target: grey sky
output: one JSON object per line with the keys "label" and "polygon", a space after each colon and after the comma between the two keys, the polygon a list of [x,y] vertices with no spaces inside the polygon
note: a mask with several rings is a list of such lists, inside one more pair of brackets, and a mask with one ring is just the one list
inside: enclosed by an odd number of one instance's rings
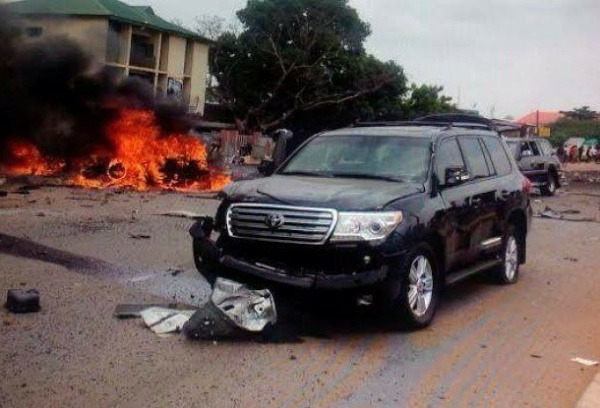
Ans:
{"label": "grey sky", "polygon": [[[462,108],[475,108],[487,116],[495,106],[495,116],[513,115],[518,116],[535,109],[562,110],[582,105],[588,105],[600,110],[600,0],[350,0],[350,4],[357,9],[362,19],[371,23],[372,34],[367,43],[368,50],[382,60],[392,59],[402,65],[411,81],[443,85],[447,94],[457,100],[460,92],[460,104]],[[151,4],[159,15],[169,19],[178,18],[192,26],[194,15],[213,14],[234,19],[235,11],[244,7],[246,0],[195,1],[191,0],[125,0],[133,4]]]}

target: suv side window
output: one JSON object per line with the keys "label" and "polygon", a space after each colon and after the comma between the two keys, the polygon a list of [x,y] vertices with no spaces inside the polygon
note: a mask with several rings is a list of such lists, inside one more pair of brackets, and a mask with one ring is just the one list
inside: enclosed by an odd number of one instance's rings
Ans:
{"label": "suv side window", "polygon": [[464,137],[459,140],[459,142],[461,149],[464,153],[467,162],[468,164],[472,179],[483,178],[490,176],[490,171],[487,165],[483,150],[477,138],[471,137]]}
{"label": "suv side window", "polygon": [[543,155],[547,156],[551,155],[553,151],[551,146],[549,142],[545,140],[540,140],[538,143],[540,147],[543,154]]}
{"label": "suv side window", "polygon": [[492,137],[485,137],[482,139],[488,151],[491,156],[497,175],[502,176],[511,173],[511,166],[509,158],[500,140],[500,139]]}
{"label": "suv side window", "polygon": [[456,139],[454,138],[443,141],[436,155],[436,172],[438,179],[440,185],[445,185],[445,169],[451,167],[466,167],[459,147]]}

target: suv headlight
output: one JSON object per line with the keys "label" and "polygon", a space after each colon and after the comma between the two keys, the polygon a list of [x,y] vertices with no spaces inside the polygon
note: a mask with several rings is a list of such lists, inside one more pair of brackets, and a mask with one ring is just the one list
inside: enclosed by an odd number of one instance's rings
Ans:
{"label": "suv headlight", "polygon": [[371,241],[385,238],[402,222],[403,218],[402,212],[398,211],[392,212],[339,212],[336,225],[330,241]]}

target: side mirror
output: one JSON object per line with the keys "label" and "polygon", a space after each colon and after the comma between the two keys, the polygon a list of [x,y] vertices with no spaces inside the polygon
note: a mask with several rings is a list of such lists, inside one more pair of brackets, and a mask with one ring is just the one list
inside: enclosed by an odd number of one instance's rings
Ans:
{"label": "side mirror", "polygon": [[268,160],[264,159],[258,166],[258,170],[261,175],[265,176],[269,176],[273,174],[275,170],[275,164],[273,160]]}
{"label": "side mirror", "polygon": [[453,166],[445,169],[445,186],[451,186],[456,185],[469,180],[470,176],[466,169],[461,166]]}

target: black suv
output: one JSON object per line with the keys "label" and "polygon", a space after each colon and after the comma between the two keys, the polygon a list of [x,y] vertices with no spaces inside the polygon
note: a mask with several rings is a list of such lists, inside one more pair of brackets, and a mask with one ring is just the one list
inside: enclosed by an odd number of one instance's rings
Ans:
{"label": "black suv", "polygon": [[526,238],[531,218],[529,191],[531,184],[520,172],[504,141],[495,132],[472,126],[421,123],[349,128],[319,134],[306,141],[270,176],[255,180],[236,182],[225,187],[216,218],[205,218],[192,226],[194,259],[199,270],[211,283],[219,276],[274,289],[295,288],[327,295],[342,291],[358,296],[372,296],[373,301],[412,327],[423,327],[430,323],[435,313],[442,288],[480,272],[492,270],[501,283],[517,282],[519,267],[526,260]]}
{"label": "black suv", "polygon": [[511,149],[521,172],[531,180],[534,186],[539,187],[542,194],[548,196],[552,196],[561,185],[561,181],[564,176],[560,162],[548,140],[537,137],[531,138],[510,138],[506,139],[508,145]]}

